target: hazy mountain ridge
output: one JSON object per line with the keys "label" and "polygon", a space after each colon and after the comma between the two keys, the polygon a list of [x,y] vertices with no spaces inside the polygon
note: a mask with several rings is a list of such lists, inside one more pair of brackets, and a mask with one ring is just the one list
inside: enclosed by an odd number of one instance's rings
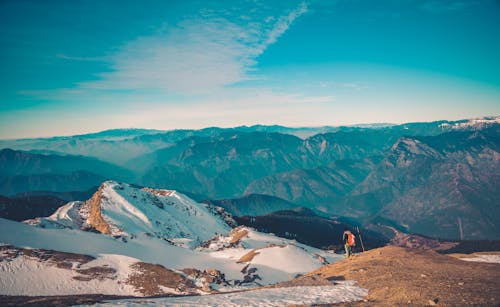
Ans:
{"label": "hazy mountain ridge", "polygon": [[170,185],[182,190],[191,190],[195,193],[205,194],[210,197],[232,197],[241,195],[247,185],[253,180],[277,172],[289,170],[311,164],[312,160],[308,152],[301,147],[302,142],[299,138],[289,135],[274,133],[255,132],[249,133],[236,132],[215,138],[190,138],[183,141],[177,146],[164,149],[157,153],[157,161],[152,162],[153,167],[142,176],[141,183],[152,186],[165,186]]}
{"label": "hazy mountain ridge", "polygon": [[[484,216],[497,210],[494,204],[498,198],[496,173],[499,138],[498,124],[500,116],[481,119],[381,126],[373,128],[337,127],[335,131],[316,135],[303,139],[290,134],[277,133],[273,131],[288,131],[284,126],[261,126],[226,128],[213,127],[200,130],[151,131],[143,135],[139,131],[127,132],[114,131],[92,135],[88,139],[104,143],[127,142],[148,147],[151,152],[137,156],[134,152],[126,154],[136,156],[126,163],[134,172],[134,183],[159,188],[167,186],[196,195],[198,199],[234,199],[246,194],[267,194],[328,213],[352,217],[361,221],[384,220],[397,227],[422,233],[426,227],[415,214],[399,213],[413,208],[447,207],[453,214],[435,211],[434,217],[455,215],[455,221],[438,220],[447,226],[438,233],[423,233],[432,236],[456,237],[458,224],[462,224],[462,237],[481,238],[488,229],[496,229],[498,222]],[[67,174],[51,174],[51,184],[42,185],[43,178],[11,176],[14,171],[6,167],[10,175],[2,179],[10,195],[23,191],[61,189],[68,191],[79,190],[77,184],[71,185],[71,176]],[[480,221],[485,227],[457,221],[455,214],[460,206],[462,213]],[[108,177],[97,176],[80,188],[85,190]],[[11,165],[22,169],[22,161]],[[74,177],[87,178],[77,172]],[[73,159],[72,155],[58,159]],[[117,142],[116,137],[126,137]],[[85,139],[84,135],[74,139]],[[470,208],[463,212],[463,206]]]}
{"label": "hazy mountain ridge", "polygon": [[106,179],[113,179],[124,180],[129,179],[134,176],[130,171],[103,161],[82,156],[43,154],[36,154],[23,151],[17,151],[10,149],[2,149],[0,152],[0,193],[6,195],[13,195],[24,192],[37,191],[50,191],[57,192],[80,191],[87,190],[99,184]]}
{"label": "hazy mountain ridge", "polygon": [[60,192],[85,191],[94,187],[107,178],[105,177],[85,171],[75,171],[75,172],[59,174],[40,174],[0,177],[0,193],[11,196],[33,191],[48,191],[43,195],[49,195],[53,192]]}
{"label": "hazy mountain ridge", "polygon": [[[374,128],[341,127],[335,132],[314,135],[306,139],[301,139],[295,136],[264,132],[240,132],[236,128],[212,137],[191,137],[183,140],[175,145],[133,160],[132,164],[140,166],[144,170],[148,164],[150,170],[145,170],[139,182],[151,186],[174,186],[182,190],[189,190],[188,186],[196,186],[194,193],[204,194],[212,198],[227,198],[236,197],[244,193],[247,187],[252,181],[282,172],[298,169],[310,169],[327,165],[335,161],[345,159],[363,159],[373,156],[384,155],[398,139],[404,136],[427,135],[436,135],[448,131],[453,131],[454,122],[441,121],[429,123],[414,123]],[[464,128],[466,130],[475,130],[476,126],[472,125]]]}
{"label": "hazy mountain ridge", "polygon": [[474,129],[500,122],[499,117],[488,117],[481,119],[450,121],[439,121],[427,123],[411,123],[398,125],[388,124],[368,124],[348,126],[303,127],[296,128],[280,126],[267,126],[263,125],[243,126],[232,128],[225,128],[211,127],[197,130],[187,129],[182,129],[166,131],[147,129],[115,129],[94,133],[71,136],[40,138],[32,138],[8,140],[0,140],[0,148],[11,148],[17,150],[47,150],[67,154],[88,156],[123,166],[130,160],[137,157],[175,144],[183,139],[195,136],[205,137],[210,136],[216,136],[226,132],[271,132],[294,135],[304,139],[320,134],[342,131],[348,132],[363,129],[379,129],[404,132],[413,135],[433,135],[456,129]]}

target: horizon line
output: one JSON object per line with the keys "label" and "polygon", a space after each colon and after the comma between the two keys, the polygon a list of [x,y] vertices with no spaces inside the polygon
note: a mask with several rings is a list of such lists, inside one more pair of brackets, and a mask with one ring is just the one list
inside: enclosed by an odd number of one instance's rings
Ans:
{"label": "horizon line", "polygon": [[257,123],[249,125],[227,126],[228,127],[220,126],[208,126],[200,128],[185,128],[163,129],[136,127],[132,127],[112,128],[96,131],[91,131],[84,133],[63,135],[41,136],[36,136],[16,138],[0,138],[0,141],[26,140],[39,139],[64,138],[86,136],[111,131],[141,130],[150,131],[157,131],[161,133],[186,130],[191,131],[196,131],[215,128],[224,129],[235,129],[243,127],[251,128],[256,126],[269,127],[274,127],[272,126],[294,129],[307,129],[330,128],[352,127],[365,128],[364,126],[376,125],[389,127],[390,126],[395,126],[408,124],[423,123],[448,122],[454,122],[483,119],[496,119],[500,118],[500,115],[486,115],[477,117],[457,119],[445,119],[426,121],[403,122],[399,123],[376,122],[366,123],[358,123],[343,125],[329,125],[307,126],[288,126],[277,124],[265,124]]}

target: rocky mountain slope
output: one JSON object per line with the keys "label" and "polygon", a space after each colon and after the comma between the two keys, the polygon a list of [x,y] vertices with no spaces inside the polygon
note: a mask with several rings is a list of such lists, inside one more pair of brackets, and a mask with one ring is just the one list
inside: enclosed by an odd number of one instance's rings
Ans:
{"label": "rocky mountain slope", "polygon": [[246,194],[257,193],[257,192],[278,197],[308,207],[320,209],[330,203],[335,202],[347,195],[365,178],[382,158],[377,156],[358,160],[339,160],[331,163],[327,166],[323,166],[312,169],[298,169],[269,176],[258,179],[249,184],[245,191]]}
{"label": "rocky mountain slope", "polygon": [[[253,182],[271,175],[270,181],[282,179],[271,177],[282,172],[304,172],[320,167],[312,172],[322,172],[321,168],[339,160],[362,160],[370,157],[383,156],[399,138],[406,136],[432,136],[451,131],[474,131],[495,125],[500,121],[496,116],[495,118],[471,121],[416,123],[370,128],[342,127],[335,130],[301,139],[291,134],[276,133],[277,129],[232,129],[220,130],[211,135],[195,135],[182,140],[171,146],[138,157],[130,161],[142,175],[138,182],[150,186],[173,186],[177,189],[188,190],[194,186],[197,191],[191,191],[211,198],[231,198],[238,197],[245,193],[260,193],[253,186]],[[273,196],[283,197],[282,192],[276,192]]]}
{"label": "rocky mountain slope", "polygon": [[[146,235],[170,242],[172,244],[193,248],[210,239],[216,233],[227,233],[231,228],[218,214],[215,207],[208,206],[194,202],[185,196],[172,190],[159,190],[135,187],[130,185],[111,181],[107,181],[101,185],[93,197],[85,202],[75,201],[62,206],[52,215],[46,218],[38,218],[26,221],[30,225],[46,228],[65,228],[85,230],[92,230],[121,239],[125,241],[134,239],[141,235]],[[229,224],[231,217],[227,216]]]}
{"label": "rocky mountain slope", "polygon": [[500,126],[477,131],[457,131],[430,137],[401,138],[391,149],[387,156],[362,183],[358,185],[343,205],[336,207],[339,214],[359,218],[375,216],[395,222],[409,231],[435,237],[454,239],[497,239],[500,232],[500,226],[498,201],[500,197]]}

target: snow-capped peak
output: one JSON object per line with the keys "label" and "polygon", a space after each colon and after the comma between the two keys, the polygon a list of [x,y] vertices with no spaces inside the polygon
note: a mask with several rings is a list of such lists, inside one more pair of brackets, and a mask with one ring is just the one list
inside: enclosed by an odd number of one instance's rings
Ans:
{"label": "snow-capped peak", "polygon": [[60,208],[50,217],[31,220],[26,222],[35,226],[92,230],[105,234],[120,238],[125,241],[139,237],[154,237],[165,240],[173,244],[191,248],[198,246],[202,242],[211,239],[214,235],[227,232],[231,229],[222,216],[207,205],[195,202],[186,196],[173,190],[159,190],[147,188],[139,188],[128,184],[111,181],[106,181],[99,188],[92,198],[84,202],[71,202]]}
{"label": "snow-capped peak", "polygon": [[500,124],[500,116],[493,116],[491,117],[486,117],[471,119],[467,120],[441,124],[440,127],[446,128],[450,128],[455,130],[470,129],[480,129],[491,126],[496,124]]}

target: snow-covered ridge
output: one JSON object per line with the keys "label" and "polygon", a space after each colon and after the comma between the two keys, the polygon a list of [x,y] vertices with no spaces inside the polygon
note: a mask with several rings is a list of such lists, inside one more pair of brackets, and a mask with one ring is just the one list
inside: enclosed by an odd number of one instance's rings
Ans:
{"label": "snow-covered ridge", "polygon": [[495,116],[493,117],[484,117],[482,118],[470,119],[466,121],[460,121],[452,123],[444,123],[440,125],[440,127],[447,128],[456,129],[456,130],[473,128],[480,129],[491,126],[495,124],[500,124],[500,116]]}
{"label": "snow-covered ridge", "polygon": [[146,188],[137,188],[128,184],[111,181],[105,181],[94,196],[86,202],[71,202],[60,208],[50,217],[31,220],[25,222],[35,226],[54,228],[68,228],[86,230],[93,230],[119,238],[125,241],[132,240],[140,236],[156,237],[184,247],[193,248],[217,234],[226,233],[231,229],[226,216],[205,204],[197,203],[184,195],[172,190],[158,190]]}
{"label": "snow-covered ridge", "polygon": [[344,303],[362,300],[368,293],[367,289],[361,288],[352,282],[347,281],[345,282],[339,282],[335,285],[329,286],[308,286],[264,289],[260,289],[253,291],[240,292],[206,296],[194,296],[170,298],[143,299],[139,300],[135,299],[112,301],[102,303],[98,303],[94,306],[140,306],[149,305],[172,306],[194,307],[203,306],[223,306],[230,307],[247,306],[270,307],[314,305],[326,305]]}
{"label": "snow-covered ridge", "polygon": [[[265,234],[246,227],[230,228],[231,216],[218,207],[197,203],[180,193],[170,190],[159,190],[136,187],[128,184],[109,181],[103,183],[96,194],[87,201],[71,202],[61,207],[52,216],[33,219],[22,223],[0,219],[0,245],[8,245],[13,249],[22,249],[25,255],[33,254],[36,249],[61,253],[70,253],[95,258],[99,265],[115,272],[100,279],[93,279],[90,285],[75,272],[35,260],[30,257],[21,256],[2,262],[0,257],[1,270],[10,274],[0,274],[0,285],[12,285],[0,288],[0,294],[19,295],[39,295],[60,294],[59,288],[66,294],[94,293],[148,295],[175,293],[180,294],[195,290],[199,293],[220,292],[272,284],[287,280],[343,258],[339,255],[313,248],[295,241],[277,237],[271,234]],[[150,279],[158,278],[156,274],[163,274],[167,281],[171,279],[175,281],[149,291],[137,293]],[[124,281],[136,280],[137,271],[142,274],[139,284],[132,283],[133,288],[123,288]],[[60,277],[61,282],[46,283],[54,275]],[[187,283],[192,290],[186,290]],[[64,256],[58,260],[64,262]],[[179,288],[175,287],[182,280]]]}

